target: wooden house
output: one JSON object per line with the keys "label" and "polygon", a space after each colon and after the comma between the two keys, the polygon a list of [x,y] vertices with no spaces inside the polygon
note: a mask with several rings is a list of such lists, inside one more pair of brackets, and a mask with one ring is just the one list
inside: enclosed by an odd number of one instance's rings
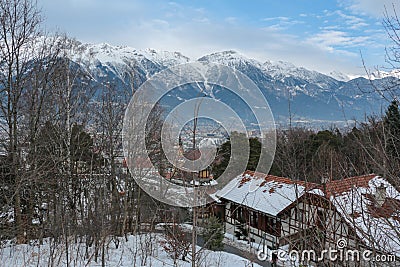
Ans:
{"label": "wooden house", "polygon": [[[287,237],[296,235],[301,231],[304,211],[305,207],[302,203],[308,193],[307,191],[318,187],[316,184],[308,183],[301,181],[293,181],[287,178],[280,177],[247,171],[242,175],[237,177],[227,184],[223,189],[218,191],[216,194],[225,207],[224,218],[226,232],[236,236],[238,239],[247,239],[256,243],[265,245],[271,248],[276,248],[286,243]],[[315,198],[320,199],[317,195]]]}
{"label": "wooden house", "polygon": [[253,242],[253,245],[265,246],[274,249],[288,245],[290,250],[297,250],[312,249],[317,253],[328,248],[336,249],[338,240],[345,240],[347,249],[370,250],[377,254],[382,254],[400,256],[400,193],[391,184],[381,177],[374,175],[369,175],[347,178],[342,180],[330,181],[322,185],[247,171],[242,175],[235,178],[215,194],[221,202],[216,208],[216,213],[224,222],[226,232],[233,235],[237,239],[241,239]]}

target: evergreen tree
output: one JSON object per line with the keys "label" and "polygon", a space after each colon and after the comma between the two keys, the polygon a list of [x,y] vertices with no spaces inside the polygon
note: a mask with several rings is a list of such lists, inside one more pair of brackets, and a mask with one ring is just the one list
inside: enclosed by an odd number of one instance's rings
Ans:
{"label": "evergreen tree", "polygon": [[245,223],[238,223],[237,225],[236,223],[237,229],[235,232],[235,235],[237,239],[241,240],[247,240],[249,235],[249,232],[247,228]]}
{"label": "evergreen tree", "polygon": [[[248,149],[247,147],[249,146],[249,156],[250,157],[246,158],[244,153],[240,155],[235,155],[242,158],[239,160],[247,161],[247,165],[246,170],[255,171],[257,167],[261,153],[262,145],[258,138],[248,138],[248,146],[246,140],[246,135],[242,133],[233,132],[231,136],[238,140],[239,145],[243,146],[243,150]],[[216,159],[212,166],[214,177],[218,177],[224,172],[228,165],[230,160],[231,154],[231,141],[229,140],[224,143],[219,147]]]}
{"label": "evergreen tree", "polygon": [[81,170],[88,172],[89,170],[89,165],[92,170],[100,169],[104,164],[104,159],[100,153],[96,151],[93,139],[90,135],[85,129],[83,125],[73,125],[70,143],[71,147],[71,161],[76,167],[79,162],[85,163],[86,167]]}
{"label": "evergreen tree", "polygon": [[397,101],[393,100],[389,106],[387,110],[384,118],[384,122],[387,144],[387,152],[389,156],[396,159],[400,158],[400,113]]}
{"label": "evergreen tree", "polygon": [[215,178],[218,178],[224,171],[228,165],[231,154],[231,145],[230,141],[227,141],[220,146],[218,150],[216,158],[212,165],[212,170]]}
{"label": "evergreen tree", "polygon": [[398,133],[400,130],[400,113],[397,101],[393,100],[389,106],[386,112],[386,114],[384,120],[385,124],[388,126],[390,131],[394,131]]}
{"label": "evergreen tree", "polygon": [[217,217],[213,216],[207,220],[207,221],[204,228],[203,234],[202,234],[204,239],[206,248],[207,248],[214,251],[218,250],[222,250],[224,245],[223,244],[224,232],[223,225]]}
{"label": "evergreen tree", "polygon": [[250,151],[249,158],[247,166],[247,170],[250,170],[255,171],[259,162],[259,160],[261,153],[262,145],[260,141],[256,138],[251,138],[249,139]]}

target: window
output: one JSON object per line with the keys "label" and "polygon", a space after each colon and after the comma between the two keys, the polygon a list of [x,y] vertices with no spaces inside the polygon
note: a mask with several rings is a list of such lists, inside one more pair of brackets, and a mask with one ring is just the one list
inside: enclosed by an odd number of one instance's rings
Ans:
{"label": "window", "polygon": [[239,206],[238,208],[237,206],[236,213],[236,219],[241,222],[244,222],[243,208]]}
{"label": "window", "polygon": [[257,212],[253,211],[254,212],[251,212],[250,220],[250,224],[252,227],[256,227],[257,229],[258,225],[258,217],[259,217]]}
{"label": "window", "polygon": [[275,236],[279,236],[280,234],[280,230],[281,226],[280,222],[277,222],[276,218],[268,217],[266,217],[266,232],[270,234]]}
{"label": "window", "polygon": [[281,222],[279,221],[277,221],[275,227],[275,236],[276,236],[280,237],[281,235],[281,227],[282,229]]}
{"label": "window", "polygon": [[237,206],[233,203],[231,203],[230,208],[230,214],[232,218],[235,218],[235,211]]}
{"label": "window", "polygon": [[295,208],[295,220],[299,222],[303,222],[304,218],[304,215],[305,211],[301,209]]}

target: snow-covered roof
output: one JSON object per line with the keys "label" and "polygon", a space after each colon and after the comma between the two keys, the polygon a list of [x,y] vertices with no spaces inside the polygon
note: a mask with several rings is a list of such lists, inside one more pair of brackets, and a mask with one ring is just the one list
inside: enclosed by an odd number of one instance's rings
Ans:
{"label": "snow-covered roof", "polygon": [[[242,175],[236,177],[223,188],[215,193],[217,197],[248,207],[273,216],[277,215],[295,201],[306,193],[313,194],[330,200],[347,224],[354,229],[357,235],[366,245],[379,251],[394,254],[400,257],[400,192],[385,179],[374,174],[348,178],[329,182],[324,186],[292,180],[280,177],[247,171]],[[384,187],[386,191],[386,198],[380,206],[376,200],[377,187]]]}
{"label": "snow-covered roof", "polygon": [[[328,182],[326,186],[326,196],[333,204],[341,215],[351,227],[353,227],[358,237],[366,243],[366,245],[375,249],[400,256],[400,194],[393,185],[383,178],[372,174]],[[386,197],[381,205],[377,204],[376,197],[377,188],[383,185],[386,190]]]}
{"label": "snow-covered roof", "polygon": [[213,194],[209,194],[209,198],[210,197],[217,203],[221,203],[220,199],[217,197],[215,193],[211,193]]}
{"label": "snow-covered roof", "polygon": [[240,204],[270,215],[275,216],[279,214],[283,210],[304,194],[306,189],[310,186],[302,181],[294,181],[287,178],[280,177],[259,173],[255,173],[247,170],[243,175],[238,176],[228,183],[225,187],[215,193],[218,197]]}

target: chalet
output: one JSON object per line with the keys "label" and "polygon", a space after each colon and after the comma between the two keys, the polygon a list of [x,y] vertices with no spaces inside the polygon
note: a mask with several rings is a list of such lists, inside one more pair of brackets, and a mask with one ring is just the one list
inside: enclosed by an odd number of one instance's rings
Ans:
{"label": "chalet", "polygon": [[[181,160],[177,160],[175,163],[176,167],[169,168],[163,175],[172,182],[177,184],[190,186],[211,185],[215,185],[216,181],[213,179],[213,175],[210,166],[196,173],[184,170],[183,165]],[[199,160],[203,152],[206,156],[212,154],[213,150],[205,148],[201,150],[199,149],[190,149],[185,152],[181,146],[179,152],[180,157],[185,158],[191,161]]]}
{"label": "chalet", "polygon": [[[223,219],[225,223],[226,232],[234,235],[240,239],[246,239],[248,238],[254,242],[265,245],[271,248],[276,248],[285,243],[288,236],[298,234],[301,228],[299,222],[303,221],[304,205],[301,205],[302,199],[308,194],[312,196],[308,191],[318,187],[318,185],[301,181],[293,181],[287,178],[280,177],[247,171],[242,175],[237,177],[228,183],[223,189],[219,190],[216,194],[224,205]],[[321,198],[317,195],[316,199]]]}
{"label": "chalet", "polygon": [[348,178],[327,183],[325,187],[325,198],[330,200],[335,211],[340,215],[340,220],[335,221],[332,231],[327,231],[327,238],[334,240],[341,238],[346,238],[348,246],[357,248],[362,247],[370,249],[377,253],[395,255],[400,258],[400,192],[390,183],[386,179],[372,174],[368,175]]}
{"label": "chalet", "polygon": [[327,182],[322,185],[247,171],[231,181],[223,188],[216,193],[222,205],[216,207],[214,213],[224,221],[226,232],[232,234],[238,239],[244,239],[274,249],[287,245],[292,249],[313,249],[317,252],[328,247],[336,248],[336,242],[340,239],[345,239],[348,249],[369,249],[379,254],[388,254],[400,256],[400,193],[389,183],[384,179],[375,175],[368,175]]}

